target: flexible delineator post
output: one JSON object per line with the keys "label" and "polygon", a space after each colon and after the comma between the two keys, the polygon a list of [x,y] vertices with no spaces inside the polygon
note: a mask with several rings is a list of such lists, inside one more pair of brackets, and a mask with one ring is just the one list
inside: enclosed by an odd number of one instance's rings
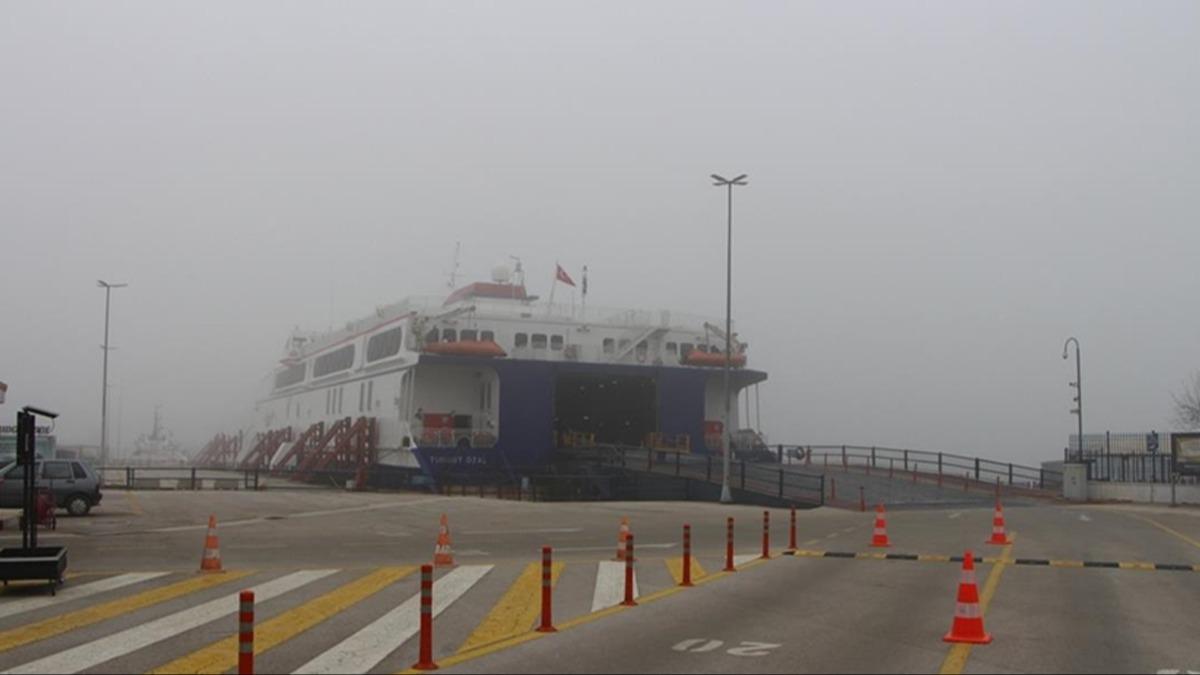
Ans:
{"label": "flexible delineator post", "polygon": [[536,632],[557,632],[552,623],[552,549],[548,546],[543,546],[542,551],[542,604],[541,623]]}
{"label": "flexible delineator post", "polygon": [[762,553],[762,558],[766,559],[770,558],[770,530],[769,519],[770,515],[769,511],[763,510]]}
{"label": "flexible delineator post", "polygon": [[432,658],[433,604],[433,565],[426,564],[421,566],[420,627],[419,654],[418,662],[411,667],[417,670],[431,670],[439,668]]}
{"label": "flexible delineator post", "polygon": [[685,587],[689,587],[693,586],[691,575],[691,532],[689,523],[683,526],[683,564],[682,581],[679,586]]}
{"label": "flexible delineator post", "polygon": [[239,592],[239,628],[238,651],[238,675],[253,675],[254,671],[254,609],[255,595],[253,591],[247,590]]}
{"label": "flexible delineator post", "polygon": [[726,564],[723,571],[730,572],[736,571],[734,564],[734,518],[728,516],[727,521],[727,533],[726,556]]}
{"label": "flexible delineator post", "polygon": [[632,607],[637,605],[634,596],[634,536],[631,532],[626,539],[625,580],[625,587],[624,600],[620,605]]}

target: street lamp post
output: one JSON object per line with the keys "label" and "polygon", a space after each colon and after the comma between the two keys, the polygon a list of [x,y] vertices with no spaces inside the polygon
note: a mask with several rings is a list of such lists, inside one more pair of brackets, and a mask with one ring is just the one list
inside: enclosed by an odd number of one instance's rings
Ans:
{"label": "street lamp post", "polygon": [[1064,348],[1062,357],[1065,361],[1068,357],[1068,349],[1071,343],[1075,344],[1076,368],[1077,374],[1076,381],[1069,384],[1077,390],[1075,400],[1077,407],[1070,412],[1078,417],[1077,444],[1077,450],[1076,461],[1083,461],[1083,436],[1082,403],[1081,362],[1079,341],[1074,337],[1069,337],[1064,344]]}
{"label": "street lamp post", "polygon": [[103,353],[102,404],[100,465],[104,466],[107,461],[107,398],[108,388],[107,379],[108,369],[109,337],[110,298],[112,289],[125,287],[129,284],[112,284],[99,279],[98,286],[106,290],[104,342],[102,346]]}
{"label": "street lamp post", "polygon": [[734,186],[745,186],[747,175],[743,174],[729,180],[716,174],[711,174],[715,186],[726,187],[728,191],[727,250],[727,285],[725,333],[726,333],[725,360],[723,366],[724,416],[724,447],[722,490],[720,501],[727,504],[733,502],[730,484],[730,477],[732,438],[732,431],[730,427],[731,413],[730,371],[732,356],[731,305],[732,245],[732,198]]}

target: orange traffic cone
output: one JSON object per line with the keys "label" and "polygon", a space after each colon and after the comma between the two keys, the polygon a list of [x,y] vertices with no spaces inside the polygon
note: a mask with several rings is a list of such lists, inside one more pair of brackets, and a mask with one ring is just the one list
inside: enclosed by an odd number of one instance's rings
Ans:
{"label": "orange traffic cone", "polygon": [[979,644],[989,644],[993,639],[984,629],[982,613],[979,603],[979,597],[974,568],[974,558],[971,550],[964,554],[962,574],[957,596],[957,601],[952,628],[942,639],[947,642]]}
{"label": "orange traffic cone", "polygon": [[1001,502],[996,501],[991,539],[985,543],[992,545],[1007,545],[1011,543],[1006,533],[1005,522]]}
{"label": "orange traffic cone", "polygon": [[448,518],[446,514],[441,515],[439,532],[435,548],[434,559],[433,563],[435,567],[455,566],[454,562],[450,535],[448,527]]}
{"label": "orange traffic cone", "polygon": [[630,534],[629,517],[622,517],[619,530],[616,561],[624,561],[626,558],[626,542]]}
{"label": "orange traffic cone", "polygon": [[219,550],[218,538],[216,532],[216,520],[214,515],[210,515],[201,564],[200,568],[202,572],[222,572],[222,565]]}
{"label": "orange traffic cone", "polygon": [[883,505],[881,503],[876,506],[876,515],[873,535],[871,547],[890,547],[886,526],[886,516]]}

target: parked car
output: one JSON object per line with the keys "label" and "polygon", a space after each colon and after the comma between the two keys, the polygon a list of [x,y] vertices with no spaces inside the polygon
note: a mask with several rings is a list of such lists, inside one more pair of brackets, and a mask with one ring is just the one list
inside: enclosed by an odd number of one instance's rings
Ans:
{"label": "parked car", "polygon": [[[36,488],[46,489],[53,493],[56,507],[66,509],[71,516],[83,516],[100,503],[102,497],[99,474],[87,464],[78,460],[38,460],[35,466]],[[13,462],[0,469],[0,508],[21,508],[24,477],[24,470]]]}

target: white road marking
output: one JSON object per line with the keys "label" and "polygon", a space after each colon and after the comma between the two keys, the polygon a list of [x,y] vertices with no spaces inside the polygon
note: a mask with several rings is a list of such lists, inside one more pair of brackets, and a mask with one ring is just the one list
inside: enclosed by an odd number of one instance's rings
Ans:
{"label": "white road marking", "polygon": [[671,648],[675,651],[697,653],[704,653],[712,651],[721,647],[724,643],[719,640],[709,640],[702,638],[698,639],[691,639],[680,642]]}
{"label": "white road marking", "polygon": [[[364,628],[297,669],[294,673],[366,673],[419,632],[420,624],[420,594],[418,593]],[[433,617],[437,616],[468,591],[494,567],[490,565],[459,567],[434,582],[433,591]]]}
{"label": "white road marking", "polygon": [[[12,673],[76,673],[176,636],[222,618],[233,615],[237,611],[239,594],[235,593],[75,647],[17,667],[7,672]],[[301,571],[276,579],[254,588],[256,602],[264,602],[338,572],[336,569]]]}
{"label": "white road marking", "polygon": [[803,543],[804,546],[811,546],[820,543],[821,539],[812,539]]}
{"label": "white road marking", "polygon": [[836,538],[841,535],[837,531],[826,536],[827,539]]}
{"label": "white road marking", "polygon": [[546,528],[544,529],[526,529],[504,530],[486,530],[466,531],[461,534],[467,535],[503,535],[526,534],[561,533],[575,533],[582,532],[584,528]]}
{"label": "white road marking", "polygon": [[[625,587],[625,562],[611,561],[599,561],[595,584],[591,611],[594,612],[611,607],[623,602]],[[636,570],[635,570],[633,582],[633,594],[635,598],[639,597],[639,593]]]}
{"label": "white road marking", "polygon": [[[553,551],[560,552],[581,552],[604,551],[616,551],[616,544],[611,546],[593,547],[555,547]],[[658,543],[654,544],[635,544],[635,557],[637,550],[650,549],[665,549],[677,547],[678,543]]]}
{"label": "white road marking", "polygon": [[761,554],[743,554],[734,556],[734,566],[739,567],[749,562],[761,558]]}
{"label": "white road marking", "polygon": [[727,654],[737,656],[754,657],[765,656],[769,655],[770,650],[780,648],[781,644],[753,642],[743,641],[739,647],[733,648],[726,651]]}
{"label": "white road marking", "polygon": [[959,518],[962,514],[961,512],[954,512],[948,515],[949,520],[950,519],[955,519]]}
{"label": "white road marking", "polygon": [[1085,522],[1091,522],[1091,518],[1086,514],[1081,512],[1080,517],[1080,521]]}
{"label": "white road marking", "polygon": [[7,617],[69,601],[84,598],[101,593],[118,589],[164,576],[168,574],[167,572],[151,572],[149,573],[133,573],[116,576],[77,586],[69,585],[59,591],[56,596],[49,596],[18,599],[0,603],[0,617]]}
{"label": "white road marking", "polygon": [[[428,499],[399,502],[392,502],[347,508],[321,510],[247,519],[218,522],[218,529],[251,525],[260,523],[327,516],[412,506],[421,506],[451,499],[448,496]],[[207,524],[169,527],[145,530],[138,532],[159,533],[168,533],[207,530]]]}
{"label": "white road marking", "polygon": [[854,531],[855,529],[854,527],[850,527],[841,530],[842,533],[849,533]]}

